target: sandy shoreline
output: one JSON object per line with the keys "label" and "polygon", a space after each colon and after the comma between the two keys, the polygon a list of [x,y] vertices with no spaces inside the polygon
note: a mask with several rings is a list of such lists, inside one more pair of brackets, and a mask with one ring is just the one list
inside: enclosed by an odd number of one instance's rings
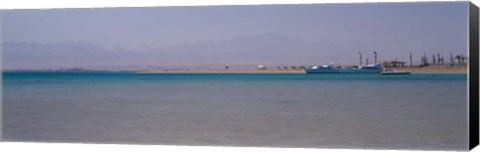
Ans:
{"label": "sandy shoreline", "polygon": [[198,73],[198,74],[202,73],[206,73],[229,74],[231,73],[236,74],[234,73],[243,74],[247,74],[251,73],[253,74],[260,73],[258,74],[264,73],[268,74],[269,73],[276,73],[280,74],[285,73],[285,74],[290,73],[305,73],[305,71],[303,70],[150,70],[146,71],[141,71],[136,73],[153,73],[151,74],[158,73],[170,73],[175,74],[173,73],[185,74],[191,73],[193,74]]}
{"label": "sandy shoreline", "polygon": [[[136,73],[153,74],[176,74],[174,73],[181,74],[199,74],[203,73],[208,74],[263,74],[270,74],[268,73],[275,74],[295,74],[293,73],[301,74],[306,72],[303,70],[233,70],[229,69],[231,70],[150,70],[140,71]],[[452,67],[450,66],[431,66],[429,67],[417,67],[393,68],[394,70],[399,71],[407,71],[413,73],[447,73],[445,74],[452,73],[467,73],[467,67],[465,66]]]}
{"label": "sandy shoreline", "polygon": [[397,68],[393,68],[394,70],[399,71],[405,71],[413,73],[445,73],[447,74],[452,73],[450,74],[456,73],[461,74],[465,74],[468,72],[468,68],[465,66],[431,66],[427,67],[413,67]]}

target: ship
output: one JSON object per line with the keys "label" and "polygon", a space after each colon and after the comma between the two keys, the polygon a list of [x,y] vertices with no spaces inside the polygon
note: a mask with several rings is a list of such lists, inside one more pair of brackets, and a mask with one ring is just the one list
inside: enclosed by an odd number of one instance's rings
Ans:
{"label": "ship", "polygon": [[382,65],[378,64],[369,64],[371,65],[362,66],[358,66],[351,68],[341,68],[336,70],[340,72],[338,73],[351,74],[378,74],[382,72],[383,70],[383,69]]}
{"label": "ship", "polygon": [[407,75],[411,74],[411,72],[403,71],[396,71],[392,69],[388,68],[386,68],[379,74],[384,75]]}
{"label": "ship", "polygon": [[327,64],[329,65],[315,66],[314,66],[310,68],[306,68],[305,71],[308,74],[330,74],[334,73],[341,74],[378,74],[382,72],[383,68],[380,64],[372,64],[365,66],[357,66],[345,68],[339,67],[341,66],[336,66],[333,64]]}
{"label": "ship", "polygon": [[313,66],[309,68],[305,68],[305,72],[308,74],[328,74],[339,73],[338,68],[336,68],[334,64],[330,64],[326,65],[318,66]]}

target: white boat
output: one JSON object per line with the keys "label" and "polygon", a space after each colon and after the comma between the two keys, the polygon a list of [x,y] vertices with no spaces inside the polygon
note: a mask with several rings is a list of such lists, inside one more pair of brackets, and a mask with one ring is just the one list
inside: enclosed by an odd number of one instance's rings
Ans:
{"label": "white boat", "polygon": [[381,65],[379,64],[372,64],[365,66],[361,66],[350,68],[344,68],[336,70],[340,72],[340,73],[353,74],[376,74],[381,73],[383,69]]}
{"label": "white boat", "polygon": [[384,75],[406,75],[411,74],[411,72],[401,71],[393,71],[395,70],[388,68],[386,68],[379,74]]}
{"label": "white boat", "polygon": [[337,69],[334,64],[329,64],[327,65],[317,66],[313,66],[309,68],[306,68],[305,71],[307,74],[321,74],[336,73],[340,73],[337,70]]}
{"label": "white boat", "polygon": [[381,65],[379,64],[373,64],[365,66],[361,66],[349,68],[345,68],[337,67],[333,64],[327,64],[329,65],[318,66],[314,66],[310,68],[305,69],[305,72],[308,74],[325,74],[329,73],[331,74],[335,73],[342,74],[377,74],[381,72],[382,72],[383,69]]}

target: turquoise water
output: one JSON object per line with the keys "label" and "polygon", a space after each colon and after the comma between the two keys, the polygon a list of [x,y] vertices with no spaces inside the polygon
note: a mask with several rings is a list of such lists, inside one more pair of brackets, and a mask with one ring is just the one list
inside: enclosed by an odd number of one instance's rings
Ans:
{"label": "turquoise water", "polygon": [[3,78],[3,139],[10,141],[30,141],[100,143],[166,144],[183,145],[265,146],[272,147],[350,148],[385,149],[419,149],[466,150],[468,146],[467,139],[467,76],[463,74],[421,74],[392,76],[331,74],[327,75],[282,74],[105,74],[45,73],[4,73]]}

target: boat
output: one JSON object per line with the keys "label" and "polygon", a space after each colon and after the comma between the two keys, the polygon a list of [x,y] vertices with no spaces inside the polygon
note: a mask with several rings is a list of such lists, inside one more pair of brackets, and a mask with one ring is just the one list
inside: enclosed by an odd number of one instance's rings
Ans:
{"label": "boat", "polygon": [[329,65],[315,66],[305,69],[305,72],[308,74],[326,74],[330,73],[330,74],[334,73],[343,74],[376,74],[381,73],[383,69],[381,65],[379,64],[372,64],[365,66],[356,66],[348,68],[343,68],[339,66],[337,67],[333,64],[327,64]]}
{"label": "boat", "polygon": [[339,71],[337,71],[337,69],[334,64],[330,64],[326,65],[318,66],[313,66],[309,68],[306,68],[305,71],[307,74],[326,74],[331,73],[329,74],[335,73],[339,73]]}
{"label": "boat", "polygon": [[394,71],[393,69],[387,68],[385,69],[379,74],[384,75],[407,75],[411,74],[411,72],[401,71]]}
{"label": "boat", "polygon": [[379,64],[369,64],[371,65],[363,66],[357,66],[349,68],[344,68],[338,69],[339,73],[352,74],[376,74],[381,73],[383,69],[381,65]]}

